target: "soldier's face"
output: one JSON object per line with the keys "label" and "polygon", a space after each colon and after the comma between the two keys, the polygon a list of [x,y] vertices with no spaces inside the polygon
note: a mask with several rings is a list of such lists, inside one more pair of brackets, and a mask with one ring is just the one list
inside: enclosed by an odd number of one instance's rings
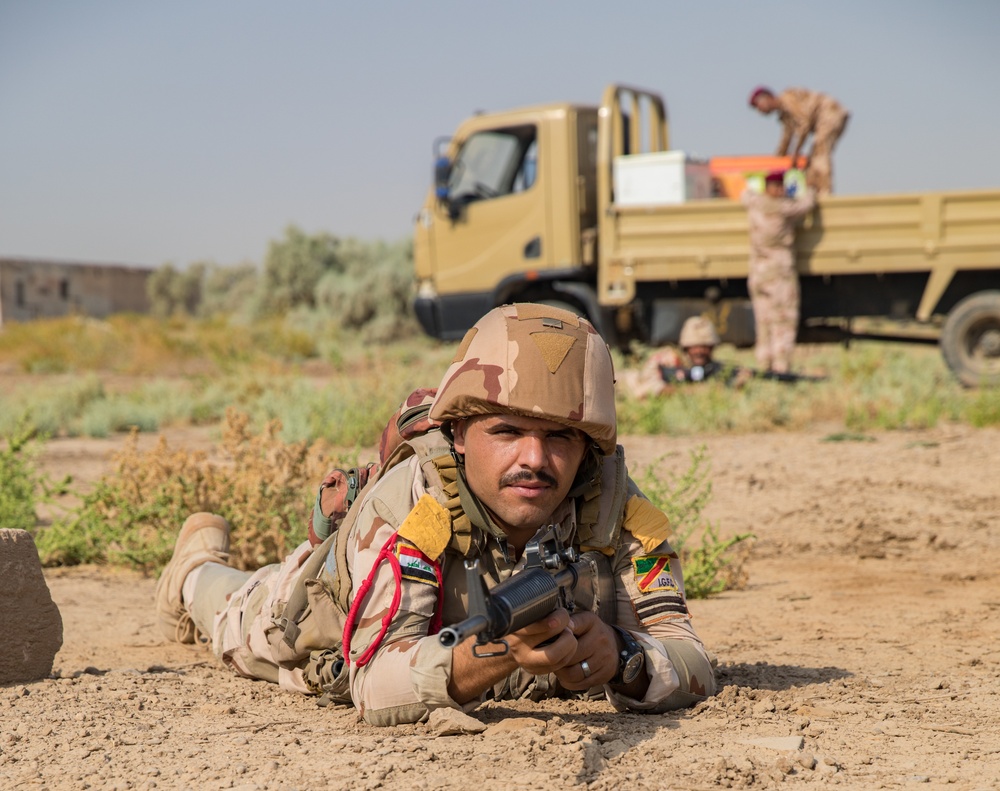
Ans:
{"label": "soldier's face", "polygon": [[490,511],[515,545],[522,546],[551,516],[567,495],[586,452],[589,440],[580,430],[544,419],[511,415],[484,415],[457,421],[453,428],[455,450],[465,456],[466,478],[470,489]]}
{"label": "soldier's face", "polygon": [[775,97],[763,94],[754,99],[754,105],[759,112],[765,115],[769,114],[775,110],[777,106],[777,101]]}
{"label": "soldier's face", "polygon": [[705,345],[688,346],[685,350],[690,360],[692,365],[705,365],[712,360],[712,351],[713,347]]}

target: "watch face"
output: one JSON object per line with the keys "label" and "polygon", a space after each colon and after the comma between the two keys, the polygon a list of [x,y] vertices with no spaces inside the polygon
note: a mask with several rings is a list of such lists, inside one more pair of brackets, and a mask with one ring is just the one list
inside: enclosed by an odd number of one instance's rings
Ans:
{"label": "watch face", "polygon": [[644,655],[641,651],[629,657],[625,664],[621,674],[623,683],[627,685],[636,680],[644,665]]}

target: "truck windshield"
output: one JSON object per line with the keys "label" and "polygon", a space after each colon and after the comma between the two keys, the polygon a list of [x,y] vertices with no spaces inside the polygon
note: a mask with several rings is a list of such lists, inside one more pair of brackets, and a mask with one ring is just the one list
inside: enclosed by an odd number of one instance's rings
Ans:
{"label": "truck windshield", "polygon": [[529,189],[535,180],[537,170],[535,132],[534,126],[475,133],[466,140],[456,157],[449,186],[449,194],[454,201],[468,201],[494,198]]}

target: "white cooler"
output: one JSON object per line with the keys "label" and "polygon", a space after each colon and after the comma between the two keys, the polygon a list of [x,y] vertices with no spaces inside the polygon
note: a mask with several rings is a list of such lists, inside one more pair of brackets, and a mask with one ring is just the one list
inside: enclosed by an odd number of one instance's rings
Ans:
{"label": "white cooler", "polygon": [[693,159],[683,151],[672,150],[663,152],[637,154],[615,157],[612,164],[613,176],[614,202],[619,206],[677,204],[694,199],[707,199],[712,197],[710,169],[707,161]]}

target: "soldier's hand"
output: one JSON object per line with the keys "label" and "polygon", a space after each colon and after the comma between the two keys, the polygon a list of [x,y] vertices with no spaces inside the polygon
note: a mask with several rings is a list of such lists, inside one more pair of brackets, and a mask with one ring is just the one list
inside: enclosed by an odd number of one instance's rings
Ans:
{"label": "soldier's hand", "polygon": [[[452,650],[452,672],[448,687],[449,695],[456,701],[463,704],[476,698],[509,674],[518,666],[533,675],[547,675],[565,667],[577,650],[577,639],[569,627],[570,617],[566,610],[560,608],[541,619],[505,637],[507,649],[502,651],[500,644],[488,644],[477,650],[475,637],[471,636]],[[495,651],[494,655],[486,655],[487,651]]]}
{"label": "soldier's hand", "polygon": [[559,608],[543,618],[511,634],[506,638],[512,657],[521,668],[534,675],[544,675],[556,672],[570,662],[577,650],[577,639],[570,627],[570,615],[565,609]]}
{"label": "soldier's hand", "polygon": [[616,675],[618,668],[617,642],[614,630],[600,619],[594,612],[583,611],[572,614],[569,626],[576,639],[576,650],[563,667],[555,671],[556,676],[564,687],[571,690],[584,690],[607,683]]}

